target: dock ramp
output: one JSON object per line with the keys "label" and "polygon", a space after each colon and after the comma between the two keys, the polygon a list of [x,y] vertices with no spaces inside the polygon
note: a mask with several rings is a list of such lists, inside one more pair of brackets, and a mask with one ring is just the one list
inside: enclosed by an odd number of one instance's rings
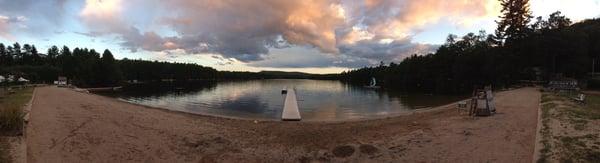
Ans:
{"label": "dock ramp", "polygon": [[281,119],[284,121],[300,121],[301,119],[297,101],[296,94],[294,89],[287,88],[287,93],[284,102],[283,110]]}

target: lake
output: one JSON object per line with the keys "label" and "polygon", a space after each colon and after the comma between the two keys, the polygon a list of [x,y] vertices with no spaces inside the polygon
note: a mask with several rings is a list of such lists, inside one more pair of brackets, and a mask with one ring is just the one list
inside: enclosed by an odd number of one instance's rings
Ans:
{"label": "lake", "polygon": [[268,119],[279,120],[281,116],[285,95],[280,92],[285,87],[296,89],[299,108],[303,121],[333,121],[377,118],[406,113],[412,110],[439,106],[454,102],[465,98],[465,96],[454,96],[410,94],[382,89],[371,89],[360,86],[346,84],[340,81],[320,80],[286,79],[270,79],[268,80],[226,81],[211,81],[176,83],[164,82],[160,83],[138,84],[125,87],[122,91],[103,95],[114,97],[120,100],[132,103],[191,113],[250,119]]}

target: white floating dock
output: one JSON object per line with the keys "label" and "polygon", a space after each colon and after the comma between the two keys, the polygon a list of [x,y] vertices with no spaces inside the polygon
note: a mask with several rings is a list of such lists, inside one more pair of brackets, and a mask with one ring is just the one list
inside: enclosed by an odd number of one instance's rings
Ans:
{"label": "white floating dock", "polygon": [[284,121],[300,121],[301,119],[297,102],[295,90],[293,89],[287,89],[287,93],[285,98],[283,110],[281,119]]}

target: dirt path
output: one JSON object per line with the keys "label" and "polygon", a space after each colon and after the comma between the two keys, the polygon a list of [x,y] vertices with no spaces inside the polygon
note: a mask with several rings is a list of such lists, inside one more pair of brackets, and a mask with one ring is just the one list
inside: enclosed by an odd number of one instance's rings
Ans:
{"label": "dirt path", "polygon": [[498,93],[496,97],[498,114],[490,117],[471,118],[458,115],[453,105],[431,111],[400,117],[354,122],[258,122],[210,117],[178,113],[129,104],[105,97],[77,92],[66,89],[51,87],[45,87],[37,89],[31,115],[31,120],[27,129],[28,161],[33,162],[213,162],[251,162],[268,161],[273,162],[336,161],[370,161],[389,162],[393,161],[458,162],[530,162],[533,153],[540,94],[535,88],[527,88]]}

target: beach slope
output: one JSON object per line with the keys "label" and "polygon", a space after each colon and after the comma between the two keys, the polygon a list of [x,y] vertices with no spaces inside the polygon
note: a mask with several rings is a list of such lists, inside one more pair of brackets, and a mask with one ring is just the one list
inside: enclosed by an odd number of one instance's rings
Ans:
{"label": "beach slope", "polygon": [[30,121],[27,127],[27,156],[29,162],[242,162],[368,161],[451,162],[531,162],[535,138],[540,95],[536,88],[525,88],[497,93],[495,97],[498,114],[488,117],[473,118],[458,114],[453,104],[409,115],[375,120],[344,122],[288,122],[239,120],[174,112],[125,103],[111,98],[90,94],[76,92],[65,88],[41,87],[36,90],[32,108]]}

